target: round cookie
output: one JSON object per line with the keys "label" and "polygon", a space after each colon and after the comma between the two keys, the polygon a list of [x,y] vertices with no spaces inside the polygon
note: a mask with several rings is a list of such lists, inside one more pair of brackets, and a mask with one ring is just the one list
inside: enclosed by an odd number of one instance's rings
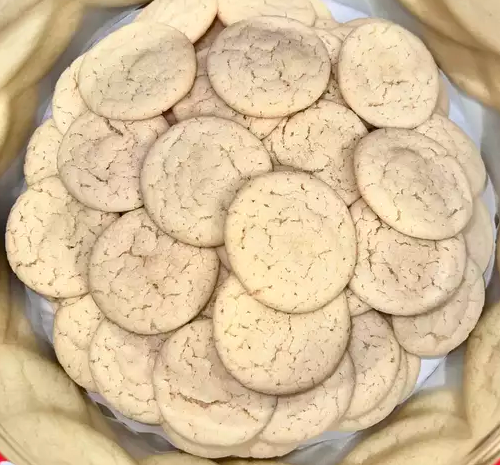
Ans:
{"label": "round cookie", "polygon": [[196,61],[194,48],[185,35],[173,28],[164,24],[146,21],[139,21],[124,26],[107,36],[86,53],[82,62],[78,76],[78,82],[81,95],[88,107],[95,113],[103,117],[120,120],[133,120],[149,118],[160,115],[188,93],[194,81],[196,70]]}
{"label": "round cookie", "polygon": [[406,316],[422,314],[445,302],[461,284],[466,264],[465,244],[461,235],[441,242],[410,238],[389,227],[378,218],[362,199],[351,206],[350,211],[355,224],[358,243],[358,257],[354,273],[349,285],[352,291],[372,307],[389,314]]}
{"label": "round cookie", "polygon": [[54,320],[53,341],[55,353],[59,362],[66,372],[77,384],[90,391],[98,391],[91,374],[89,364],[89,347],[92,339],[98,327],[104,316],[89,294],[74,302],[70,298],[68,303],[62,301],[58,309]]}
{"label": "round cookie", "polygon": [[373,310],[362,315],[352,318],[352,332],[348,348],[349,353],[354,364],[356,379],[354,390],[350,405],[342,421],[356,419],[374,409],[388,395],[396,380],[399,369],[401,357],[401,349],[388,322],[379,314]]}
{"label": "round cookie", "polygon": [[147,336],[131,333],[121,328],[105,318],[100,324],[91,341],[89,349],[89,364],[91,373],[98,391],[114,408],[127,417],[148,424],[161,424],[162,418],[153,387],[153,369],[156,357],[167,338],[167,334],[162,334]]}
{"label": "round cookie", "polygon": [[55,125],[53,119],[48,119],[35,130],[28,144],[26,151],[24,166],[24,175],[28,186],[38,182],[48,177],[57,176],[58,172],[57,167],[57,156],[60,145],[62,141],[62,135]]}
{"label": "round cookie", "polygon": [[183,325],[195,317],[207,303],[214,289],[218,274],[219,262],[214,249],[202,249],[178,242],[158,229],[142,208],[124,215],[100,236],[94,247],[89,266],[89,283],[92,296],[101,310],[108,318],[129,331],[141,334],[157,334],[173,330]]}
{"label": "round cookie", "polygon": [[359,297],[354,294],[351,289],[345,289],[345,293],[349,310],[352,317],[357,316],[363,314],[367,312],[371,309],[370,305],[360,300]]}
{"label": "round cookie", "polygon": [[331,32],[336,29],[339,28],[341,23],[337,22],[333,17],[329,18],[319,18],[319,17],[315,20],[314,24],[314,28],[319,29],[325,30],[329,32]]}
{"label": "round cookie", "polygon": [[486,180],[486,169],[480,153],[472,140],[454,123],[446,117],[435,113],[430,119],[415,129],[418,132],[436,141],[446,149],[448,155],[456,158],[456,159],[463,169],[469,182],[470,189],[474,198],[484,191]]}
{"label": "round cookie", "polygon": [[482,199],[479,197],[474,200],[474,205],[473,214],[471,219],[463,231],[467,252],[469,256],[479,267],[483,274],[488,267],[490,261],[493,254],[495,240],[491,217],[487,207]]}
{"label": "round cookie", "polygon": [[[320,38],[310,28],[292,19],[279,17],[257,17],[234,24],[222,31],[210,48],[207,62],[209,79],[214,90],[227,104],[240,113],[250,116],[272,118],[290,115],[311,105],[322,95],[327,86],[331,69],[328,53]],[[249,44],[259,44],[259,47],[249,47]],[[273,50],[272,54],[267,50]]]}
{"label": "round cookie", "polygon": [[217,18],[213,22],[209,28],[205,33],[194,45],[196,52],[202,51],[203,50],[207,50],[212,44],[220,33],[225,27],[223,23]]}
{"label": "round cookie", "polygon": [[136,19],[137,21],[156,22],[162,23],[172,27],[183,33],[193,43],[197,41],[207,31],[217,15],[217,0],[185,0],[181,2],[174,0],[155,0],[141,10]]}
{"label": "round cookie", "polygon": [[411,317],[407,316],[392,316],[392,323],[397,339],[405,350],[421,357],[437,357],[444,356],[464,342],[476,325],[482,312],[485,299],[485,289],[481,271],[473,261],[469,258],[465,271],[464,278],[459,288],[445,303],[425,314]]}
{"label": "round cookie", "polygon": [[88,110],[88,108],[81,96],[78,85],[78,77],[84,54],[75,60],[61,75],[56,83],[52,100],[52,111],[54,121],[58,129],[62,134],[66,133],[70,126],[77,118]]}
{"label": "round cookie", "polygon": [[[422,123],[430,117],[436,105],[439,89],[438,69],[430,53],[420,39],[405,29],[395,24],[384,22],[375,22],[357,27],[344,41],[338,66],[339,84],[343,97],[352,109],[362,118],[376,127],[389,127],[412,128]],[[374,56],[383,57],[374,61]]]}
{"label": "round cookie", "polygon": [[345,204],[329,186],[309,174],[284,171],[266,174],[249,181],[238,193],[229,208],[225,226],[225,245],[233,271],[253,298],[275,309],[290,313],[303,313],[321,308],[337,296],[345,287],[352,276],[356,259],[356,238],[353,224]]}
{"label": "round cookie", "polygon": [[203,445],[222,446],[233,446],[247,442],[258,434],[268,423],[276,406],[277,398],[252,391],[243,386],[230,375],[221,363],[214,344],[212,324],[211,320],[201,320],[192,323],[178,330],[168,341],[161,350],[155,364],[153,378],[156,397],[163,419],[179,434],[189,440]]}
{"label": "round cookie", "polygon": [[225,267],[221,261],[219,268],[219,272],[216,283],[215,288],[207,304],[204,308],[199,315],[200,317],[209,318],[213,318],[213,311],[218,293],[219,290],[222,285],[229,276],[231,272]]}
{"label": "round cookie", "polygon": [[232,268],[230,263],[229,260],[225,246],[220,246],[216,248],[216,252],[218,256],[221,263],[227,270],[232,271]]}
{"label": "round cookie", "polygon": [[407,399],[413,392],[416,386],[417,381],[420,373],[421,365],[421,359],[417,356],[406,352],[407,366],[407,378],[404,390],[400,399],[401,402]]}
{"label": "round cookie", "polygon": [[116,219],[117,215],[90,209],[81,204],[70,195],[58,178],[49,177],[33,185],[19,197],[11,211],[7,222],[6,247],[9,263],[16,274],[27,286],[44,295],[60,298],[74,297],[88,292],[87,280],[89,257],[93,246],[98,236]]}
{"label": "round cookie", "polygon": [[226,25],[230,25],[234,23],[254,17],[273,16],[279,16],[289,18],[300,22],[308,26],[312,26],[316,19],[316,14],[315,9],[309,0],[247,0],[244,2],[237,0],[218,0],[218,18]]}
{"label": "round cookie", "polygon": [[213,461],[179,452],[175,452],[171,451],[163,454],[149,456],[139,461],[139,465],[214,465]]}
{"label": "round cookie", "polygon": [[448,117],[450,110],[450,101],[448,89],[448,85],[444,78],[440,75],[439,82],[439,90],[438,99],[434,113],[437,113],[443,116]]}
{"label": "round cookie", "polygon": [[69,192],[84,205],[103,211],[114,212],[122,212],[136,209],[144,205],[140,189],[140,172],[147,153],[154,143],[169,127],[163,116],[139,121],[122,121],[110,120],[88,111],[76,119],[64,136],[58,155],[58,167],[59,175]]}
{"label": "round cookie", "polygon": [[355,381],[355,375],[353,363],[347,351],[333,375],[312,389],[303,393],[287,396],[279,396],[276,408],[270,421],[261,433],[261,439],[272,444],[285,444],[302,442],[319,435],[328,429],[329,425],[339,420],[348,409],[353,392]]}
{"label": "round cookie", "polygon": [[141,188],[146,209],[151,217],[161,229],[182,242],[207,248],[224,244],[223,231],[227,210],[238,189],[253,176],[270,171],[272,167],[269,155],[260,140],[240,125],[232,121],[214,117],[198,117],[179,123],[172,128],[157,141],[146,157],[141,174]]}
{"label": "round cookie", "polygon": [[283,395],[303,392],[321,383],[334,372],[343,355],[348,342],[350,331],[350,317],[345,296],[341,294],[334,300],[314,313],[293,315],[274,310],[261,304],[250,296],[234,276],[230,276],[221,287],[215,304],[213,320],[215,342],[220,358],[230,373],[241,383],[251,389],[268,394]]}
{"label": "round cookie", "polygon": [[355,171],[359,189],[363,198],[383,221],[403,234],[421,239],[440,240],[454,236],[464,229],[472,214],[472,198],[467,177],[457,160],[451,156],[443,146],[431,139],[415,131],[400,129],[382,129],[373,132],[364,138],[358,145],[355,151],[354,161]]}
{"label": "round cookie", "polygon": [[263,143],[279,164],[289,166],[295,169],[308,172],[320,179],[330,186],[348,206],[354,202],[360,197],[354,172],[354,150],[359,142],[368,132],[361,120],[348,108],[326,100],[320,100],[314,105],[303,111],[299,112],[285,121],[284,126],[272,132]]}

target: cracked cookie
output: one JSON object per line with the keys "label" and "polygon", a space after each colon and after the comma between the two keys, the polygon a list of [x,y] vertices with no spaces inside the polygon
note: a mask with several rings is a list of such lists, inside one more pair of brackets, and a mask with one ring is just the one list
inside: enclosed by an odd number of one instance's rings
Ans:
{"label": "cracked cookie", "polygon": [[203,247],[221,246],[224,242],[223,231],[227,210],[234,196],[240,187],[252,177],[272,170],[272,165],[268,154],[260,140],[239,124],[222,118],[212,117],[198,117],[179,123],[173,127],[156,142],[147,155],[141,173],[141,188],[146,209],[151,217],[161,229],[182,242]]}
{"label": "cracked cookie", "polygon": [[124,121],[110,120],[88,111],[76,119],[64,136],[58,155],[58,169],[60,178],[68,190],[74,197],[85,205],[102,211],[115,212],[123,212],[136,209],[144,205],[140,189],[140,172],[147,153],[153,144],[169,127],[163,116],[139,121]]}
{"label": "cracked cookie", "polygon": [[100,324],[90,343],[89,352],[89,364],[91,373],[98,391],[114,408],[127,417],[148,424],[160,424],[162,420],[160,410],[156,400],[153,385],[153,369],[156,357],[167,338],[167,334],[149,335],[147,336],[130,333],[105,318]]}
{"label": "cracked cookie", "polygon": [[201,320],[192,323],[178,330],[168,341],[161,350],[155,364],[153,378],[156,397],[164,420],[179,434],[189,440],[202,445],[223,446],[233,446],[244,443],[255,437],[269,421],[275,408],[277,399],[273,396],[258,393],[244,387],[229,374],[220,360],[215,347],[211,320]]}
{"label": "cracked cookie", "polygon": [[322,95],[326,88],[330,77],[331,65],[327,50],[319,37],[308,27],[291,19],[279,17],[257,17],[237,23],[223,30],[209,49],[207,64],[210,82],[215,91],[227,104],[240,113],[250,116],[272,118],[290,115],[311,105]]}
{"label": "cracked cookie", "polygon": [[414,316],[392,316],[392,322],[396,337],[401,345],[409,352],[422,357],[439,357],[444,356],[464,342],[476,325],[482,312],[485,299],[485,289],[481,271],[472,259],[468,259],[463,281],[455,293],[442,305],[422,315]]}
{"label": "cracked cookie", "polygon": [[271,309],[253,299],[245,290],[235,276],[230,276],[220,289],[215,305],[213,319],[215,343],[221,360],[230,373],[244,385],[251,389],[268,394],[283,395],[302,392],[319,384],[332,374],[343,356],[348,342],[350,331],[350,317],[345,296],[343,292],[334,300],[315,312],[293,315]]}
{"label": "cracked cookie", "polygon": [[20,280],[35,291],[50,297],[64,298],[82,295],[88,292],[88,264],[91,250],[97,238],[118,216],[114,214],[101,212],[86,207],[72,197],[58,178],[49,177],[33,185],[19,197],[9,215],[6,234],[6,249],[10,265]]}
{"label": "cracked cookie", "polygon": [[395,24],[386,22],[373,22],[355,28],[344,41],[338,65],[338,79],[343,98],[358,115],[372,125],[378,127],[414,128],[428,119],[436,106],[439,89],[438,70],[432,56],[420,39],[407,30]]}
{"label": "cracked cookie", "polygon": [[81,95],[87,105],[94,113],[107,118],[119,120],[140,120],[160,115],[188,93],[192,86],[196,71],[196,60],[194,48],[185,35],[173,28],[164,24],[146,21],[139,21],[124,26],[103,39],[85,54],[78,76],[78,83]]}
{"label": "cracked cookie", "polygon": [[382,222],[369,207],[364,200],[360,199],[350,207],[350,212],[355,225],[358,244],[358,255],[353,277],[349,283],[351,290],[373,308],[385,313],[404,316],[422,314],[445,302],[456,290],[462,282],[466,263],[465,243],[461,235],[441,241],[432,241],[412,238],[404,235]]}
{"label": "cracked cookie", "polygon": [[238,192],[229,209],[225,227],[225,245],[233,271],[252,297],[273,308],[290,313],[309,312],[321,308],[341,293],[351,278],[356,260],[356,238],[353,223],[346,206],[337,194],[326,184],[309,174],[283,171],[266,174],[252,179]]}
{"label": "cracked cookie", "polygon": [[363,198],[383,221],[403,234],[421,239],[440,240],[454,236],[464,229],[472,214],[472,196],[466,175],[454,156],[450,156],[445,148],[434,140],[415,131],[402,129],[382,129],[373,132],[364,138],[356,148],[354,158],[355,171],[359,189]]}
{"label": "cracked cookie", "polygon": [[143,209],[139,209],[124,215],[101,235],[95,244],[89,266],[89,278],[91,294],[101,310],[108,318],[129,331],[141,334],[157,334],[173,330],[183,325],[195,317],[207,303],[214,289],[220,264],[214,249],[195,247],[179,242],[159,230]]}

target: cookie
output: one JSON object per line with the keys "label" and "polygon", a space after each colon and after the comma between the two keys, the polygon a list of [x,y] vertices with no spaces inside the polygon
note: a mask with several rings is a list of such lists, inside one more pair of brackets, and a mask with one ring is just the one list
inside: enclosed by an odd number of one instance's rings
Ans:
{"label": "cookie", "polygon": [[323,182],[306,173],[282,171],[270,173],[253,179],[238,192],[229,209],[225,227],[225,245],[233,271],[253,298],[275,309],[290,313],[302,313],[319,309],[339,295],[351,278],[356,260],[356,240],[354,227],[346,206],[337,194]]}
{"label": "cookie", "polygon": [[476,198],[474,201],[473,215],[463,232],[468,255],[478,266],[483,274],[487,269],[493,253],[495,239],[492,224],[491,216],[485,203],[481,198]]}
{"label": "cookie", "polygon": [[353,363],[348,353],[345,353],[334,374],[312,389],[303,393],[287,396],[280,396],[275,410],[270,421],[261,433],[261,439],[273,444],[280,444],[299,443],[319,435],[327,430],[328,426],[340,419],[348,409],[353,392],[355,381],[355,375]]}
{"label": "cookie", "polygon": [[350,319],[345,296],[341,294],[329,304],[313,313],[293,315],[274,310],[261,304],[250,296],[234,276],[230,276],[222,286],[215,304],[213,320],[215,342],[220,357],[227,370],[240,382],[248,388],[268,394],[283,395],[302,392],[319,384],[332,374],[343,356],[350,335]]}
{"label": "cookie", "polygon": [[99,325],[92,339],[88,349],[90,370],[98,391],[114,408],[127,417],[148,424],[161,424],[162,418],[153,387],[153,369],[156,357],[167,336],[166,334],[147,336],[131,333],[121,328],[105,318]]}
{"label": "cookie", "polygon": [[371,309],[370,305],[362,301],[353,293],[351,289],[346,289],[345,292],[346,297],[348,306],[351,316],[357,316],[363,314],[367,312]]}
{"label": "cookie", "polygon": [[86,104],[94,113],[107,118],[121,120],[133,120],[149,118],[160,115],[188,93],[192,86],[196,71],[196,61],[194,48],[185,35],[173,28],[164,24],[146,21],[140,21],[124,26],[106,37],[85,54],[78,76],[78,82],[81,95]]}
{"label": "cookie", "polygon": [[141,174],[141,188],[146,209],[151,217],[160,228],[180,241],[197,246],[208,247],[219,246],[224,243],[223,230],[227,209],[238,189],[253,176],[270,171],[272,167],[269,156],[259,139],[237,123],[225,119],[213,117],[198,117],[179,123],[171,129],[154,144],[145,159]]}
{"label": "cookie", "polygon": [[78,296],[88,292],[87,276],[90,252],[98,236],[116,219],[117,215],[90,209],[81,204],[70,195],[58,178],[49,177],[33,185],[19,197],[11,211],[7,222],[6,243],[7,257],[12,268],[21,281],[34,290],[48,296],[62,298]]}
{"label": "cookie", "polygon": [[359,189],[363,198],[383,221],[403,234],[421,239],[440,240],[452,237],[464,229],[472,214],[472,198],[468,180],[458,161],[449,154],[443,146],[431,139],[415,131],[400,129],[382,129],[371,133],[360,142],[355,151],[354,161],[355,171]]}
{"label": "cookie", "polygon": [[486,169],[479,150],[471,139],[454,123],[446,117],[435,113],[431,118],[421,125],[416,128],[416,131],[436,141],[445,148],[449,156],[454,156],[465,172],[473,197],[480,195],[484,190],[486,182]]}
{"label": "cookie", "polygon": [[446,117],[450,116],[449,115],[450,109],[450,101],[448,89],[448,85],[444,78],[440,75],[439,82],[439,91],[437,103],[434,112]]}
{"label": "cookie", "polygon": [[219,272],[216,283],[215,288],[208,302],[204,308],[199,315],[200,317],[209,318],[213,318],[213,311],[215,304],[216,299],[218,295],[219,290],[222,285],[229,276],[231,272],[221,263],[219,268]]}
{"label": "cookie", "polygon": [[[320,38],[310,28],[292,19],[279,17],[257,17],[247,20],[241,21],[223,30],[212,45],[208,54],[207,65],[210,82],[215,91],[227,104],[240,113],[250,116],[270,118],[287,116],[308,107],[322,95],[326,88],[330,77],[331,66],[328,53]],[[249,48],[249,44],[259,44],[259,47]],[[267,50],[274,50],[271,55]]]}
{"label": "cookie", "polygon": [[89,364],[89,347],[92,339],[100,323],[105,318],[89,294],[88,294],[74,302],[68,302],[62,301],[58,309],[54,320],[53,341],[55,353],[59,362],[66,372],[77,384],[90,391],[98,391],[91,374]]}
{"label": "cookie", "polygon": [[214,342],[212,324],[210,320],[194,322],[177,331],[162,348],[155,364],[153,379],[156,397],[164,420],[179,434],[189,440],[203,445],[222,446],[233,446],[247,442],[258,434],[270,420],[277,402],[275,397],[257,393],[246,388],[236,381],[226,370],[218,357]]}
{"label": "cookie", "polygon": [[349,353],[354,364],[356,379],[354,390],[350,405],[342,421],[354,420],[376,408],[387,395],[394,385],[398,374],[401,357],[401,350],[391,327],[381,315],[373,310],[362,315],[352,318],[352,332],[348,348]]}
{"label": "cookie", "polygon": [[287,119],[284,126],[272,132],[265,140],[264,144],[279,164],[286,165],[298,170],[309,172],[330,186],[348,206],[354,202],[360,197],[354,172],[354,150],[359,142],[368,132],[365,126],[355,113],[345,107],[326,100],[320,100],[314,105],[303,111],[299,112]]}
{"label": "cookie", "polygon": [[88,111],[76,119],[64,136],[58,155],[58,169],[60,178],[70,193],[84,205],[103,211],[114,212],[123,212],[140,208],[143,204],[139,181],[142,165],[147,153],[156,140],[168,129],[168,124],[162,116],[139,121],[124,121],[110,120]]}
{"label": "cookie", "polygon": [[432,389],[434,390],[424,391],[416,394],[409,399],[405,403],[398,411],[395,416],[395,420],[399,420],[405,418],[411,418],[422,414],[439,413],[460,418],[465,418],[463,399],[461,393],[454,389]]}
{"label": "cookie", "polygon": [[178,452],[169,452],[161,454],[148,456],[139,461],[139,465],[213,465],[214,462],[203,458]]}
{"label": "cookie", "polygon": [[[405,29],[393,23],[375,22],[357,27],[344,41],[339,61],[338,78],[342,94],[347,103],[358,115],[369,123],[377,127],[413,128],[427,120],[431,115],[436,105],[439,88],[438,69],[430,53],[420,39]],[[383,56],[384,60],[372,60],[373,56]]]}
{"label": "cookie", "polygon": [[331,32],[335,29],[339,28],[341,24],[332,17],[330,18],[319,18],[319,17],[315,20],[314,24],[314,28],[318,29],[322,29],[326,31]]}
{"label": "cookie", "polygon": [[230,263],[229,260],[225,246],[220,246],[216,248],[216,252],[221,263],[227,270],[232,271],[232,268]]}
{"label": "cookie", "polygon": [[135,21],[157,22],[165,24],[174,28],[183,33],[193,43],[203,36],[209,28],[217,15],[217,0],[185,0],[180,2],[173,0],[155,0],[141,10]]}
{"label": "cookie", "polygon": [[308,26],[313,25],[316,18],[316,13],[314,7],[309,0],[250,0],[243,2],[236,0],[218,0],[218,18],[226,25],[230,25],[234,23],[254,17],[273,16],[279,16],[289,18],[300,22]]}
{"label": "cookie", "polygon": [[389,314],[406,316],[422,314],[442,304],[455,292],[462,282],[466,263],[465,243],[462,236],[440,241],[431,241],[411,238],[402,234],[383,223],[361,198],[349,209],[355,224],[358,243],[358,257],[354,273],[349,285],[352,291],[373,308]]}
{"label": "cookie", "polygon": [[62,135],[55,125],[53,119],[48,119],[35,130],[29,142],[27,147],[24,165],[24,176],[28,185],[34,184],[48,177],[57,176],[58,172],[57,167],[57,155],[62,139]]}
{"label": "cookie", "polygon": [[420,357],[410,353],[406,352],[407,366],[407,378],[406,383],[401,396],[400,401],[406,400],[413,392],[416,386],[417,381],[419,377],[421,366],[421,361]]}
{"label": "cookie", "polygon": [[52,112],[54,121],[58,129],[62,134],[66,133],[72,123],[80,116],[88,110],[88,108],[81,96],[78,85],[78,77],[84,54],[75,60],[60,76],[55,86],[52,101]]}
{"label": "cookie", "polygon": [[108,318],[129,331],[141,334],[153,334],[164,333],[180,327],[195,317],[207,303],[214,289],[218,273],[219,263],[215,250],[198,248],[178,242],[158,229],[142,208],[124,215],[101,235],[95,244],[89,266],[89,280],[92,296],[101,310]]}
{"label": "cookie", "polygon": [[205,33],[194,45],[196,52],[198,52],[203,50],[207,50],[212,44],[220,33],[224,28],[224,25],[217,17],[215,19],[209,28]]}

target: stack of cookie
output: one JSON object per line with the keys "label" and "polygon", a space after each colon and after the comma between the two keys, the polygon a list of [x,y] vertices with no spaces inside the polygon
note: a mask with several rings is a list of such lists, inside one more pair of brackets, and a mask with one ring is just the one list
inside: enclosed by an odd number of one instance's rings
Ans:
{"label": "stack of cookie", "polygon": [[25,170],[28,187],[10,212],[6,240],[9,262],[21,281],[55,302],[54,346],[61,365],[80,386],[99,393],[124,416],[149,424],[161,424],[173,444],[193,454],[214,458],[232,455],[262,458],[283,455],[328,430],[357,431],[378,423],[414,390],[422,357],[443,356],[464,341],[478,320],[484,302],[483,274],[492,252],[493,236],[489,217],[480,199],[487,175],[477,148],[447,116],[446,99],[433,58],[420,40],[401,27],[383,20],[369,19],[339,25],[317,1],[252,2],[195,0],[189,11],[169,0],[154,0],[134,21],[109,35],[73,63],[57,82],[53,100],[53,116],[36,131],[28,148]]}

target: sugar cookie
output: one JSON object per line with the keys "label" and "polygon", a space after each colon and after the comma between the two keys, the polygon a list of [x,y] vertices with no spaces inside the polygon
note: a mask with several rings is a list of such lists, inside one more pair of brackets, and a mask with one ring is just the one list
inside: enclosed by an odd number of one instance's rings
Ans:
{"label": "sugar cookie", "polygon": [[146,210],[151,217],[160,228],[176,239],[196,246],[209,247],[223,245],[223,230],[227,209],[238,189],[253,176],[270,171],[272,167],[269,156],[260,140],[239,124],[225,119],[213,117],[197,117],[177,124],[155,143],[145,159],[141,174],[141,187]]}
{"label": "sugar cookie", "polygon": [[[412,128],[422,123],[430,117],[436,105],[439,89],[438,69],[430,53],[420,39],[405,29],[395,24],[386,22],[375,22],[357,27],[344,41],[339,62],[339,84],[343,97],[352,109],[362,118],[376,127],[391,127]],[[374,56],[384,58],[374,60]]]}
{"label": "sugar cookie", "polygon": [[149,118],[160,115],[188,93],[192,86],[196,71],[196,61],[194,48],[184,34],[169,26],[160,23],[145,21],[138,21],[123,27],[104,38],[85,54],[78,76],[79,87],[82,98],[92,111],[103,117],[120,120],[133,120]]}
{"label": "sugar cookie", "polygon": [[457,234],[466,226],[472,214],[472,198],[468,181],[463,169],[454,157],[449,156],[445,148],[433,140],[414,131],[399,129],[382,129],[371,133],[360,142],[355,151],[354,163],[358,186],[362,196],[374,211],[385,223],[406,235],[423,239],[438,240],[449,238]]}
{"label": "sugar cookie", "polygon": [[57,167],[57,155],[62,139],[62,135],[55,125],[53,119],[48,119],[36,129],[31,138],[27,147],[24,165],[24,173],[27,185],[31,185],[48,177],[57,176],[58,172]]}
{"label": "sugar cookie", "polygon": [[224,29],[224,25],[217,17],[212,24],[202,37],[194,44],[195,50],[198,52],[203,50],[207,50],[212,44],[220,33]]}
{"label": "sugar cookie", "polygon": [[213,318],[213,311],[218,293],[219,290],[222,285],[229,276],[231,272],[225,267],[221,261],[220,267],[219,268],[219,272],[216,283],[215,288],[210,299],[204,309],[200,312],[199,316],[206,318]]}
{"label": "sugar cookie", "polygon": [[418,356],[406,352],[407,366],[407,379],[400,401],[404,401],[412,394],[414,390],[420,373],[421,365],[421,360]]}
{"label": "sugar cookie", "polygon": [[178,452],[169,452],[161,454],[149,456],[139,461],[139,465],[214,465],[213,461],[187,454]]}
{"label": "sugar cookie", "polygon": [[174,0],[155,0],[142,9],[136,19],[137,21],[158,22],[165,24],[174,28],[183,33],[193,43],[197,41],[207,31],[217,15],[217,0],[184,0],[181,2]]}
{"label": "sugar cookie", "polygon": [[167,336],[166,334],[147,336],[131,333],[121,328],[105,318],[100,324],[92,339],[89,349],[89,364],[91,373],[98,391],[111,405],[124,415],[137,421],[150,424],[160,424],[162,420],[158,404],[156,400],[153,385],[153,369],[156,357]]}
{"label": "sugar cookie", "polygon": [[324,183],[309,174],[285,171],[269,173],[253,179],[239,191],[229,209],[225,227],[225,245],[233,271],[253,298],[273,308],[290,313],[308,312],[322,307],[336,297],[346,286],[352,275],[356,259],[356,243],[354,227],[346,206],[333,190]]}
{"label": "sugar cookie", "polygon": [[[230,106],[238,112],[251,116],[272,118],[290,115],[311,105],[323,94],[329,81],[331,66],[328,53],[320,38],[310,28],[291,19],[279,17],[256,17],[233,25],[222,31],[210,48],[207,62],[209,79],[216,93]],[[259,44],[259,47],[248,47],[248,43]],[[267,50],[274,50],[271,55]]]}
{"label": "sugar cookie", "polygon": [[350,405],[342,421],[355,419],[371,411],[388,395],[395,382],[399,369],[401,357],[401,350],[391,327],[381,315],[374,311],[352,318],[352,332],[348,348],[349,353],[352,358],[356,375],[356,380],[353,394]]}
{"label": "sugar cookie", "polygon": [[416,315],[424,313],[445,302],[461,284],[466,264],[465,242],[461,236],[441,241],[431,241],[411,238],[400,233],[383,223],[361,198],[360,200],[351,206],[350,212],[355,224],[358,243],[358,257],[353,277],[349,283],[351,290],[373,308],[393,315]]}
{"label": "sugar cookie", "polygon": [[89,294],[88,294],[74,302],[70,299],[66,299],[70,302],[62,301],[57,311],[54,322],[53,341],[55,352],[59,362],[67,373],[77,384],[90,391],[98,391],[89,369],[89,347],[92,339],[98,327],[104,316]]}
{"label": "sugar cookie", "polygon": [[340,27],[340,23],[336,21],[333,17],[331,18],[319,18],[319,17],[315,20],[314,24],[314,28],[321,29],[330,32]]}
{"label": "sugar cookie", "polygon": [[330,186],[348,206],[354,202],[360,197],[354,172],[354,150],[359,142],[368,132],[361,120],[348,108],[326,100],[320,100],[314,105],[290,117],[279,130],[274,131],[265,139],[264,146],[271,152],[278,163],[303,171],[309,172]]}
{"label": "sugar cookie", "polygon": [[62,298],[78,296],[88,292],[87,274],[90,252],[98,236],[116,219],[117,215],[98,211],[86,207],[75,200],[68,192],[57,177],[49,177],[33,185],[19,197],[11,211],[7,222],[6,243],[7,257],[12,268],[21,281],[36,291],[48,296]]}
{"label": "sugar cookie", "polygon": [[89,264],[89,280],[92,296],[99,307],[107,317],[127,330],[143,334],[155,334],[167,332],[183,325],[196,316],[208,301],[214,289],[218,273],[219,262],[215,251],[211,249],[201,249],[178,242],[158,229],[142,208],[124,215],[101,235],[95,244]]}
{"label": "sugar cookie", "polygon": [[257,435],[268,424],[277,403],[276,397],[257,393],[246,388],[238,382],[226,371],[217,354],[213,338],[212,322],[208,320],[194,322],[180,329],[169,339],[160,352],[155,364],[153,378],[156,396],[163,418],[179,434],[191,441],[201,444],[219,446],[232,446],[245,443]]}
{"label": "sugar cookie", "polygon": [[327,430],[328,426],[342,417],[348,408],[352,397],[355,381],[354,367],[350,355],[346,352],[333,375],[312,389],[303,393],[287,396],[279,396],[276,408],[270,421],[261,433],[261,439],[270,443],[285,444],[302,442],[319,435]]}
{"label": "sugar cookie", "polygon": [[69,192],[84,205],[103,211],[114,212],[123,212],[137,209],[143,205],[139,179],[142,165],[148,151],[161,134],[168,130],[168,124],[162,116],[139,121],[124,121],[110,120],[88,111],[76,119],[64,136],[58,155],[58,167],[59,175]]}
{"label": "sugar cookie", "polygon": [[343,356],[350,335],[350,318],[345,297],[343,293],[324,307],[313,313],[293,315],[274,310],[259,303],[250,296],[234,276],[230,276],[222,286],[215,304],[213,320],[215,343],[222,361],[230,373],[244,385],[259,392],[280,395],[302,392],[320,383],[332,374]]}
{"label": "sugar cookie", "polygon": [[346,297],[348,306],[351,316],[357,316],[363,314],[367,312],[371,309],[370,305],[360,300],[359,297],[354,294],[351,289],[346,289],[345,292]]}

